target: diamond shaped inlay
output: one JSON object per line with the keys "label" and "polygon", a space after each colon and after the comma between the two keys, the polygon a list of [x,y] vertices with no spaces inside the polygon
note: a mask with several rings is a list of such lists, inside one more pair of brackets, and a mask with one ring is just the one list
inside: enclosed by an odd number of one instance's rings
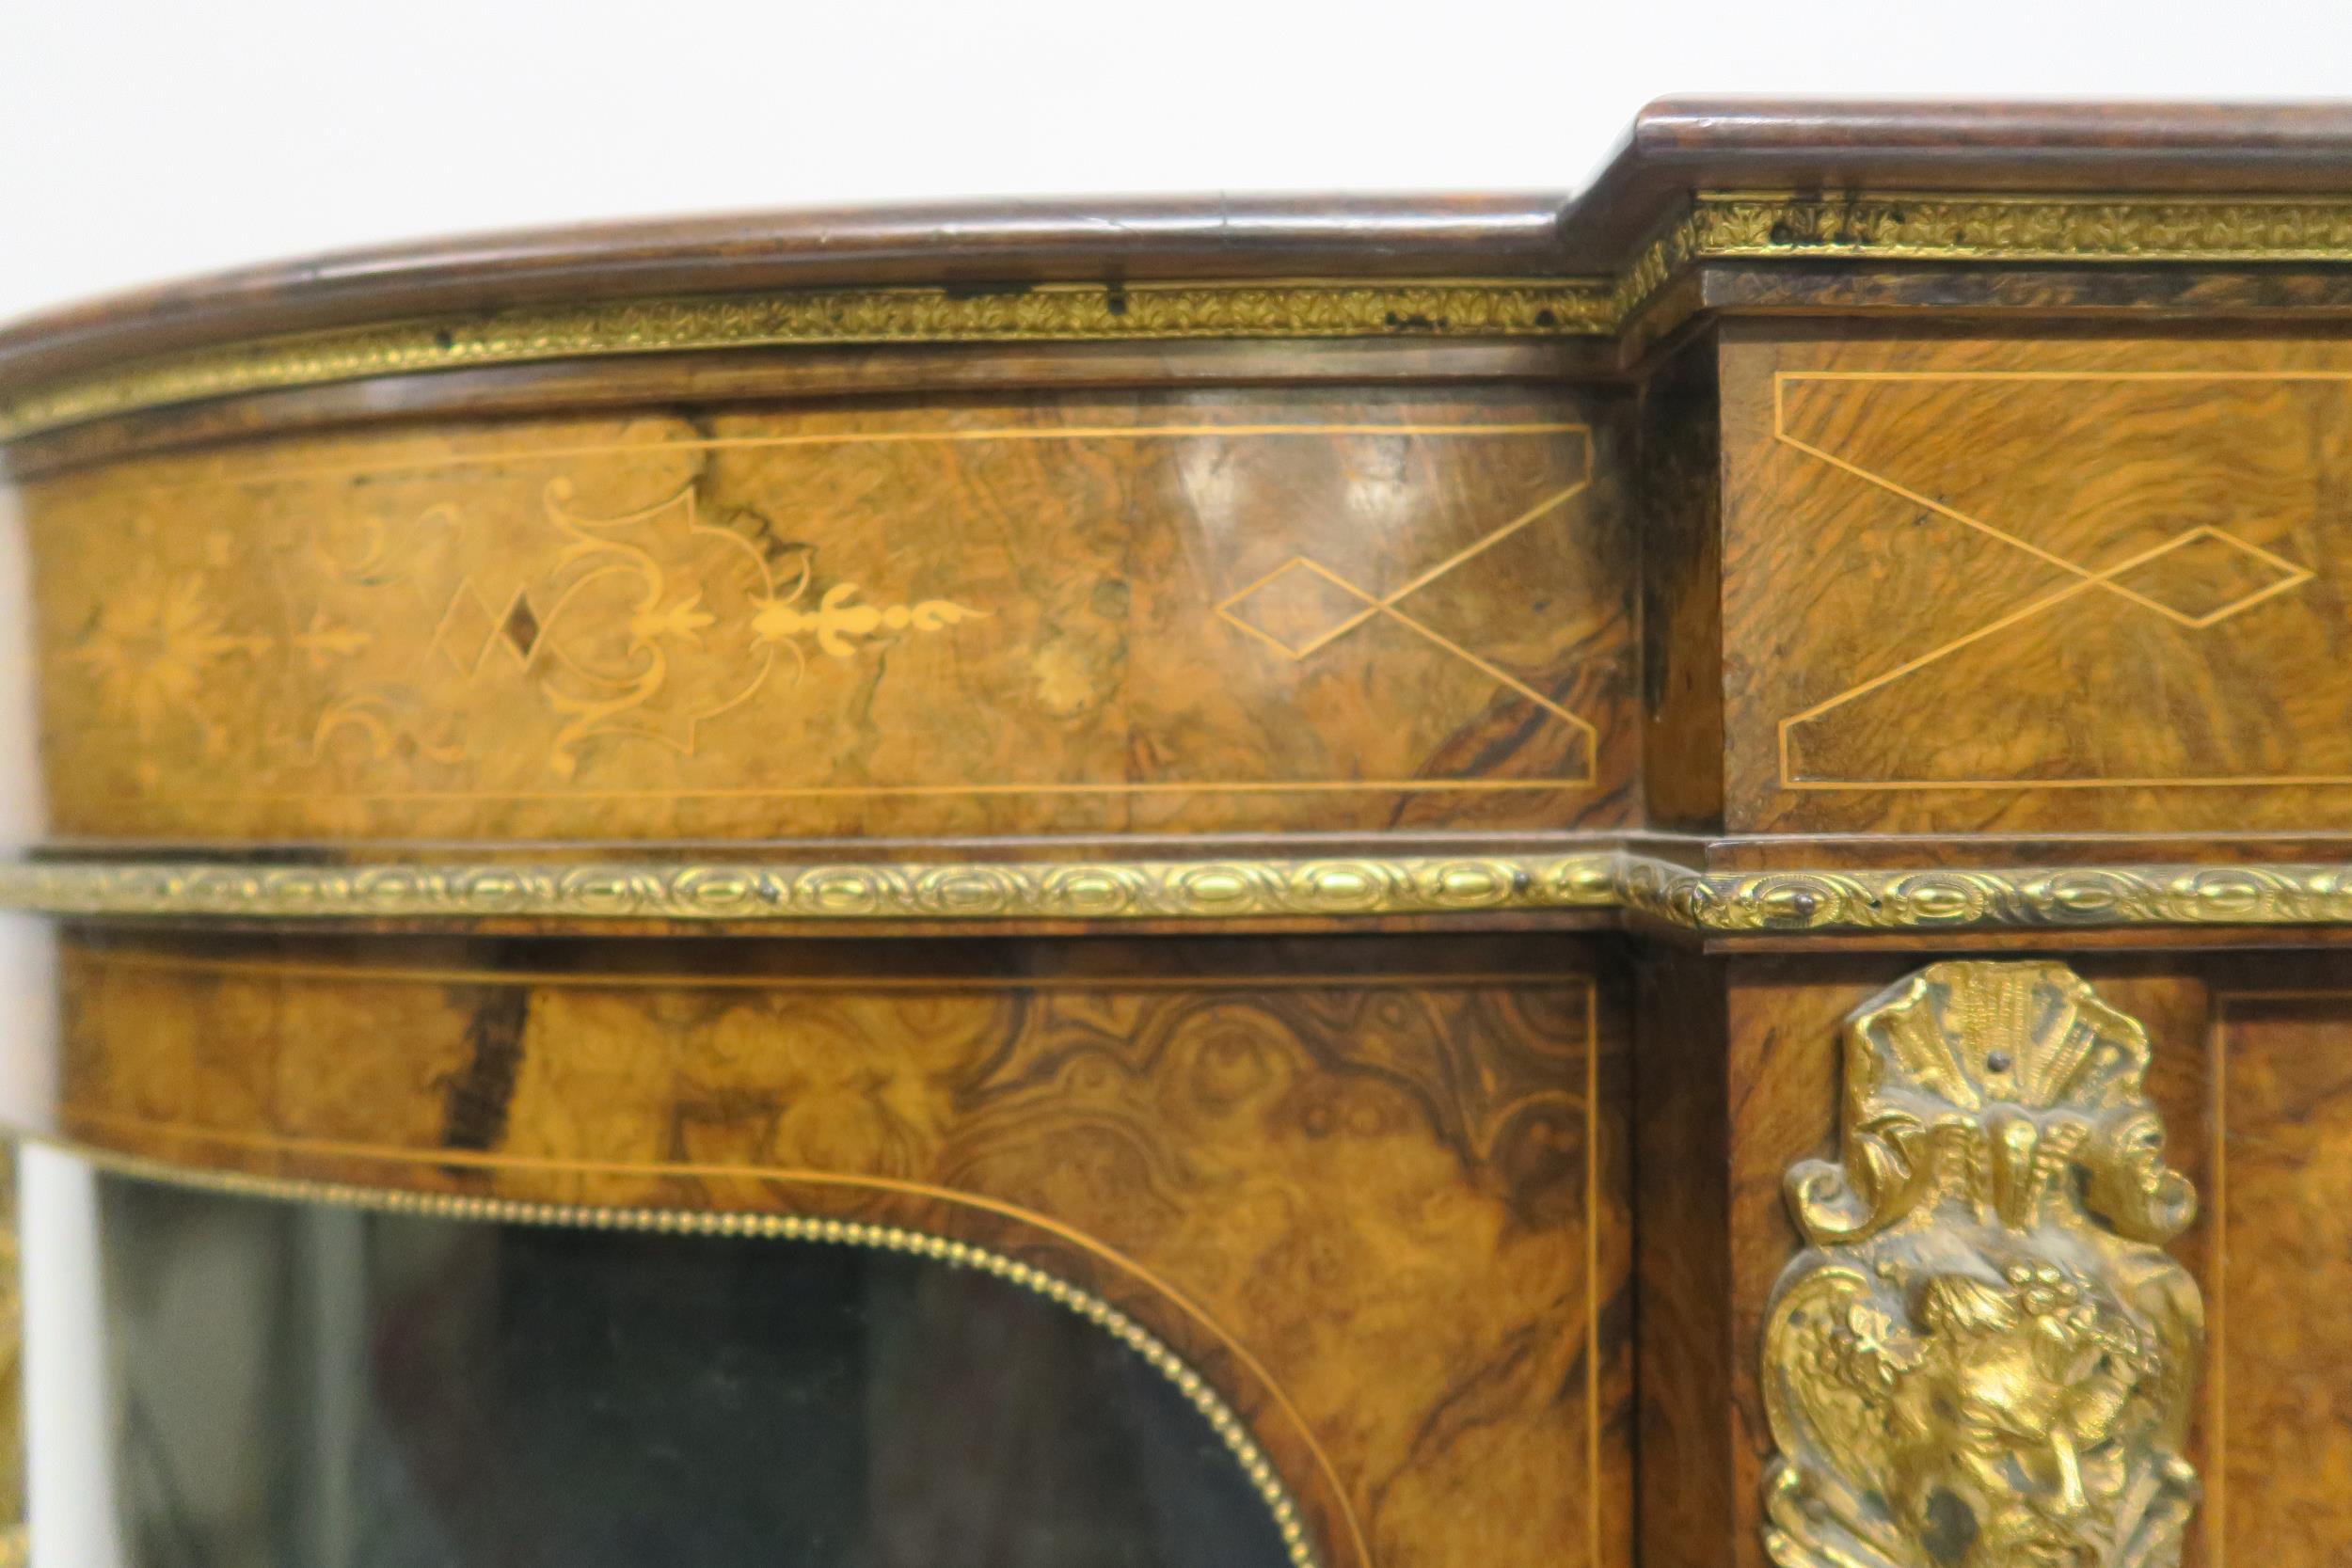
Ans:
{"label": "diamond shaped inlay", "polygon": [[508,643],[526,663],[536,644],[542,626],[524,591],[517,591],[501,628]]}
{"label": "diamond shaped inlay", "polygon": [[544,629],[524,591],[517,589],[502,612],[495,612],[469,578],[458,584],[437,626],[429,646],[463,673],[473,674],[496,646],[506,645],[519,663],[527,663]]}
{"label": "diamond shaped inlay", "polygon": [[1296,658],[1302,658],[1375,613],[1379,608],[1321,566],[1303,558],[1295,558],[1277,571],[1218,605],[1217,614]]}
{"label": "diamond shaped inlay", "polygon": [[429,646],[462,673],[470,673],[478,668],[500,624],[469,579],[459,582],[436,628]]}
{"label": "diamond shaped inlay", "polygon": [[2308,569],[2207,525],[2187,531],[2144,557],[2106,576],[2110,586],[2194,628],[2210,626],[2312,578]]}

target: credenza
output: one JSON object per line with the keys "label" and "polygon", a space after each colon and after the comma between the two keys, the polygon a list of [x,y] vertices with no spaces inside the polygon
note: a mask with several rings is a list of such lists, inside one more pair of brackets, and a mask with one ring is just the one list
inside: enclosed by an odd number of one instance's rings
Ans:
{"label": "credenza", "polygon": [[40,802],[0,879],[39,958],[8,1047],[9,1131],[88,1175],[87,1479],[122,1568],[2328,1568],[2352,1553],[2352,108],[1665,103],[1578,196],[1103,200],[789,213],[494,235],[264,266],[54,312],[0,331],[0,476],[22,717],[9,750]]}

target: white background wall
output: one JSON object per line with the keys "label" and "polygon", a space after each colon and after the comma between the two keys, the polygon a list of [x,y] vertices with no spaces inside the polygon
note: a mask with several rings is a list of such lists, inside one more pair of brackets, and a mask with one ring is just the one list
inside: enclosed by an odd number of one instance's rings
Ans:
{"label": "white background wall", "polygon": [[572,0],[0,0],[0,316],[91,291],[323,246],[515,223],[829,200],[1000,193],[1332,188],[1539,188],[1577,183],[1641,102],[1670,91],[2245,97],[2352,95],[2352,7],[2344,0],[834,0],[831,3]]}
{"label": "white background wall", "polygon": [[[472,0],[0,0],[0,318],[115,287],[325,247],[519,223],[826,201],[1005,193],[1559,187],[1579,183],[1643,101],[1668,92],[2212,98],[2352,96],[2352,0],[836,0],[833,4]],[[36,1528],[43,1568],[101,1568],[111,1559],[88,1465],[98,1449],[86,1325],[92,1301],[85,1191],[53,1158],[28,1171],[28,1293],[35,1319]],[[34,1052],[43,1009],[24,996],[0,1031],[0,1084]],[[38,990],[38,939],[0,927],[0,987]],[[0,759],[25,750],[0,705]]]}

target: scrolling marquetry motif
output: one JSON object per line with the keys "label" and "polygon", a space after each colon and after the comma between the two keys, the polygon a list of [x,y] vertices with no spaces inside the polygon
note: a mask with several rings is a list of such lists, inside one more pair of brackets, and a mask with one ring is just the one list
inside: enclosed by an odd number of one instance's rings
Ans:
{"label": "scrolling marquetry motif", "polygon": [[2143,1085],[2151,1051],[2144,1031],[2059,963],[1971,961],[1931,965],[1865,1006],[1848,1023],[1840,1161],[1799,1163],[1788,1175],[1791,1211],[1808,1243],[1775,1287],[1763,1349],[1766,1408],[1778,1456],[1767,1473],[1765,1546],[1779,1568],[2171,1568],[2198,1495],[2197,1474],[2182,1455],[2203,1338],[2201,1300],[2189,1275],[2160,1249],[2193,1218],[2195,1193],[2163,1160],[2161,1123]]}
{"label": "scrolling marquetry motif", "polygon": [[132,839],[699,839],[1613,825],[1626,820],[1631,623],[1612,588],[1624,534],[1597,493],[1593,430],[1558,399],[1246,395],[1173,409],[1163,400],[1010,403],[950,411],[785,409],[413,432],[391,440],[334,436],[174,457],[42,482],[27,493],[49,798],[59,832]]}

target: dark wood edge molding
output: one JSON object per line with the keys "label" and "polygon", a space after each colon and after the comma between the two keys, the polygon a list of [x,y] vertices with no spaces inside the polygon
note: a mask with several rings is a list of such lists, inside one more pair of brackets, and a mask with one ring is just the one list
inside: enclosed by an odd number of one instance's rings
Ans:
{"label": "dark wood edge molding", "polygon": [[1783,191],[1830,196],[1887,192],[2095,193],[2115,196],[2266,196],[2342,194],[2352,190],[2352,103],[2032,103],[1835,100],[1818,102],[1692,97],[1661,99],[1643,109],[1602,167],[1563,213],[1563,234],[1581,236],[1586,254],[1620,262],[1688,194],[1701,190]]}
{"label": "dark wood edge molding", "polygon": [[420,861],[310,866],[257,866],[165,860],[21,861],[0,865],[0,908],[67,918],[161,918],[246,922],[473,924],[528,919],[594,927],[618,922],[885,924],[993,921],[1216,921],[1587,911],[1705,935],[2352,926],[2352,863],[2075,865],[2051,868],[1703,871],[1630,852],[1591,851],[1243,859],[803,864],[711,861],[455,863]]}
{"label": "dark wood edge molding", "polygon": [[1647,319],[1662,300],[1680,311],[1703,308],[1694,295],[1674,305],[1680,282],[1706,264],[1817,265],[1824,261],[2065,267],[2344,265],[2352,262],[2352,198],[2137,198],[2019,194],[1792,196],[1702,191],[1618,274],[1591,277],[1315,278],[1034,284],[976,290],[936,285],[866,285],[739,294],[603,298],[272,336],[147,358],[57,378],[11,379],[0,365],[0,442],[151,409],[258,393],[501,367],[789,347],[1091,344],[1130,342],[1606,341],[1670,327]]}
{"label": "dark wood edge molding", "polygon": [[357,251],[217,275],[50,312],[0,329],[0,440],[140,407],[360,376],[605,354],[775,344],[1229,338],[1608,336],[1618,332],[1674,278],[1707,259],[1792,260],[2328,262],[2352,260],[2352,105],[2158,105],[1783,103],[1665,100],[1645,109],[1613,159],[1581,196],[1116,198],[826,210],[542,230]]}

